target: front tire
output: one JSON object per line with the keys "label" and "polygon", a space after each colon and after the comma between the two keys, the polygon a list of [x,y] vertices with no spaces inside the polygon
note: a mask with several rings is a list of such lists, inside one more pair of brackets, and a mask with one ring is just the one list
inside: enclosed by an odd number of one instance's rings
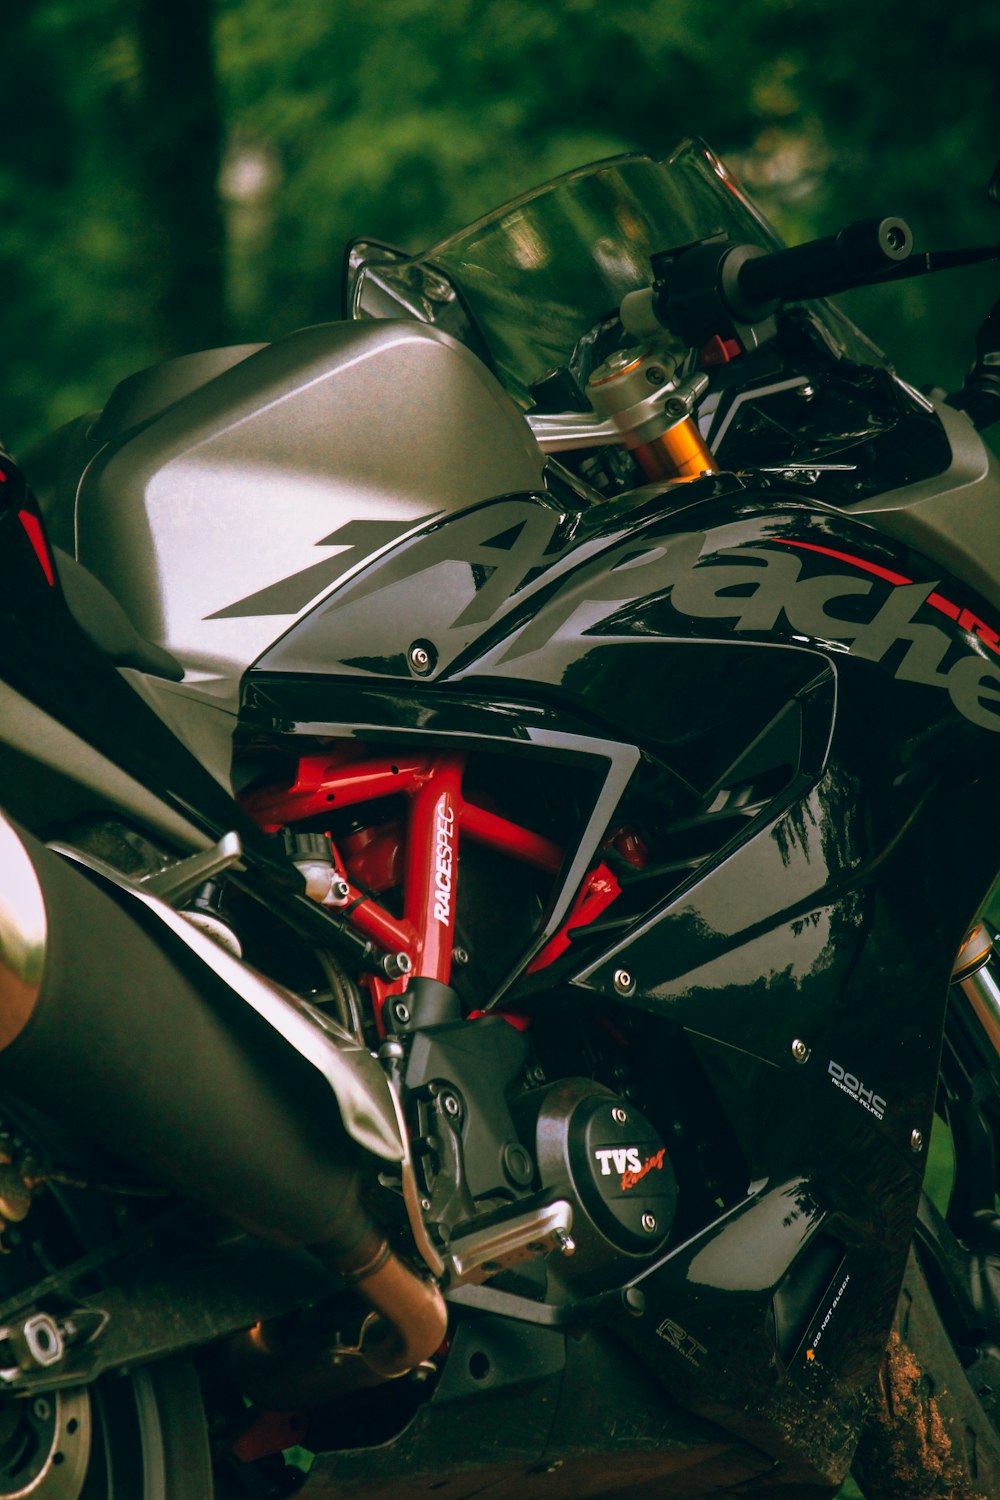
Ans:
{"label": "front tire", "polygon": [[995,1500],[1000,1494],[1000,1435],[983,1402],[993,1394],[958,1357],[919,1262],[911,1249],[891,1334],[868,1420],[858,1447],[852,1471],[867,1500]]}

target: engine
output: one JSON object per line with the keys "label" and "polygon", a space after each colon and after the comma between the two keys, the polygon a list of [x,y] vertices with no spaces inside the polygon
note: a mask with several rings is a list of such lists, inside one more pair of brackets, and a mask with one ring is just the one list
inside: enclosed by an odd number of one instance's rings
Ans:
{"label": "engine", "polygon": [[[648,835],[626,826],[613,827],[560,922],[546,921],[567,860],[566,830],[578,827],[591,795],[586,779],[566,770],[525,780],[508,761],[365,746],[352,741],[317,744],[290,764],[277,761],[277,747],[247,747],[242,803],[298,869],[312,900],[353,936],[358,959],[352,966],[343,952],[322,954],[323,982],[307,993],[377,1053],[393,1081],[407,1124],[421,1223],[452,1291],[469,1285],[566,1304],[624,1284],[668,1244],[678,1215],[678,1180],[665,1133],[675,1125],[658,1080],[641,1080],[633,1064],[643,1045],[623,1033],[646,1023],[636,1012],[611,1020],[562,981],[580,934],[609,909],[629,911],[623,879],[649,860]],[[378,1210],[405,1233],[404,1184],[380,1173]],[[258,952],[262,924],[255,922],[249,961],[273,968],[274,954]],[[283,976],[302,992],[303,975]]]}

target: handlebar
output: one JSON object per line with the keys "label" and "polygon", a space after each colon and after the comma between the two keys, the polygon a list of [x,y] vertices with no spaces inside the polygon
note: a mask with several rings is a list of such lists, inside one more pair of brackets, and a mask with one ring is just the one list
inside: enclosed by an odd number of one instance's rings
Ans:
{"label": "handlebar", "polygon": [[835,234],[786,250],[767,252],[754,244],[738,244],[718,235],[676,251],[653,255],[654,285],[645,294],[633,294],[622,303],[621,316],[627,329],[640,333],[650,321],[669,328],[693,348],[733,325],[741,338],[740,327],[757,342],[762,328],[783,303],[817,298],[900,274],[913,246],[912,232],[901,218],[888,217],[857,221]]}
{"label": "handlebar", "polygon": [[[925,252],[911,258],[914,237],[904,220],[894,217],[856,221],[836,234],[772,253],[750,243],[736,243],[719,233],[677,249],[652,254],[653,285],[627,293],[618,312],[623,329],[637,338],[651,338],[665,327],[691,348],[699,349],[715,336],[734,337],[741,348],[754,349],[777,332],[774,316],[782,304],[819,298],[864,285],[898,280],[1000,258],[1000,245]],[[1000,302],[996,303],[980,331],[975,363],[962,389],[947,397],[950,404],[967,412],[978,428],[1000,420]],[[991,195],[1000,203],[1000,164],[991,183]]]}
{"label": "handlebar", "polygon": [[[773,253],[748,253],[733,265],[742,246],[731,252],[723,265],[722,296],[748,309],[775,301],[788,302],[820,297],[875,279],[907,259],[913,248],[913,235],[904,221],[896,217],[856,221],[836,234]],[[733,305],[733,312],[740,317],[740,306]]]}

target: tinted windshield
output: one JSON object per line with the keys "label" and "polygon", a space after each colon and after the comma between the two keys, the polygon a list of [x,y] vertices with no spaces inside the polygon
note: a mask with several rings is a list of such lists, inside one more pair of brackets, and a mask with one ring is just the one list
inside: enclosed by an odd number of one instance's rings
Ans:
{"label": "tinted windshield", "polygon": [[776,249],[782,241],[753,207],[722,162],[701,141],[687,141],[663,164],[638,155],[616,157],[576,170],[529,192],[410,260],[373,247],[356,261],[350,312],[355,317],[412,316],[444,328],[486,355],[510,393],[530,408],[530,385],[555,367],[567,363],[579,338],[618,309],[625,292],[651,284],[650,255],[722,232],[734,240]]}

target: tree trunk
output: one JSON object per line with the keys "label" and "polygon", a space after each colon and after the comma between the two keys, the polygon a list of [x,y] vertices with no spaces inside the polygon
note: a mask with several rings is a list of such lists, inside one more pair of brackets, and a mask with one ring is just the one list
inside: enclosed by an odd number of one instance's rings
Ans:
{"label": "tree trunk", "polygon": [[134,147],[142,191],[149,210],[147,265],[152,276],[150,303],[154,325],[164,357],[227,342],[225,300],[225,229],[217,190],[223,141],[215,71],[211,0],[133,0],[141,79],[141,94]]}

